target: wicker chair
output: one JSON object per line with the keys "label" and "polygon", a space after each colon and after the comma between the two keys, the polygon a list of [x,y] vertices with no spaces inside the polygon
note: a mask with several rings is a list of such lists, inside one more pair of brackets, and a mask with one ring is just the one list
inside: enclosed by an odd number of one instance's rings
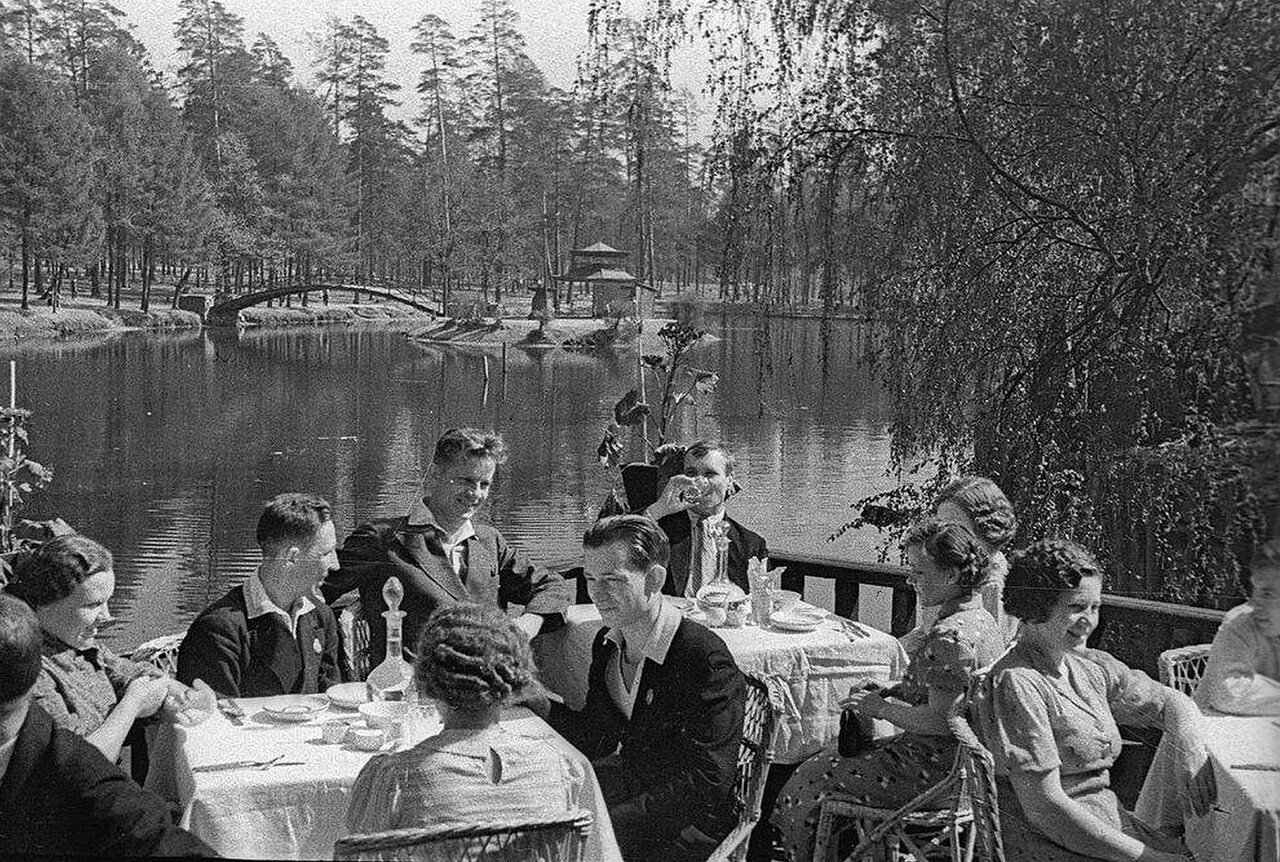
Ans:
{"label": "wicker chair", "polygon": [[417,862],[562,862],[581,862],[593,815],[580,809],[556,820],[544,822],[490,822],[465,826],[412,828],[343,837],[334,844],[334,860],[413,860]]}
{"label": "wicker chair", "polygon": [[1161,683],[1189,696],[1193,696],[1207,666],[1210,648],[1210,644],[1199,644],[1166,650],[1159,655],[1157,662],[1159,679]]}
{"label": "wicker chair", "polygon": [[[959,744],[952,767],[945,777],[896,810],[878,808],[837,796],[828,797],[821,806],[813,859],[824,860],[836,857],[836,837],[844,830],[853,828],[857,843],[844,859],[848,862],[875,859],[891,862],[946,859],[952,862],[1004,862],[993,757],[976,736],[967,718],[968,708],[980,682],[976,677],[969,689],[969,696],[961,700],[946,721]],[[850,821],[842,830],[835,830],[839,820]],[[946,801],[945,807],[937,807],[938,801]]]}
{"label": "wicker chair", "polygon": [[722,841],[709,858],[708,862],[740,862],[745,859],[751,834],[761,815],[762,800],[768,769],[773,760],[778,721],[778,712],[768,687],[764,682],[748,676],[746,702],[744,712],[744,728],[738,755],[735,785],[735,802],[738,812],[738,823]]}
{"label": "wicker chair", "polygon": [[178,651],[186,633],[185,629],[183,632],[161,636],[143,643],[134,649],[130,656],[132,661],[149,665],[170,676],[176,676]]}
{"label": "wicker chair", "polygon": [[358,592],[352,591],[341,596],[332,605],[337,617],[341,650],[342,671],[344,679],[348,681],[362,682],[366,680],[371,670],[370,663],[370,630],[368,621],[364,618]]}

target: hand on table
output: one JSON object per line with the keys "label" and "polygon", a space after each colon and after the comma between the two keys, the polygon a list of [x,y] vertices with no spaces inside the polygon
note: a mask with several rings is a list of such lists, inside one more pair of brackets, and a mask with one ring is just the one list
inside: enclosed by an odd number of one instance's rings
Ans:
{"label": "hand on table", "polygon": [[169,691],[170,680],[166,677],[141,676],[130,682],[120,702],[121,705],[131,709],[137,718],[147,718],[156,714],[164,704]]}
{"label": "hand on table", "polygon": [[190,688],[174,680],[169,681],[170,685],[164,703],[164,712],[169,719],[185,726],[192,726],[200,724],[208,718],[216,708],[216,695],[208,685],[197,678]]}

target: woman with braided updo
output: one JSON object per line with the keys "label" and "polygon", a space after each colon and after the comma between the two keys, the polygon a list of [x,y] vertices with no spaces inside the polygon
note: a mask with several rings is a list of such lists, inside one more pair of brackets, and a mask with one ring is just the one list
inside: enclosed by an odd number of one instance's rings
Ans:
{"label": "woman with braided updo", "polygon": [[[1004,646],[995,620],[985,608],[979,589],[988,577],[990,557],[982,542],[963,525],[930,521],[910,529],[903,544],[912,572],[910,579],[923,605],[937,611],[935,622],[918,642],[902,681],[890,691],[861,690],[851,692],[844,706],[859,717],[884,719],[906,731],[887,740],[872,743],[844,758],[833,745],[803,762],[784,787],[772,819],[782,833],[785,853],[790,860],[808,860],[812,857],[815,829],[822,801],[831,794],[854,798],[863,804],[892,809],[906,803],[950,771],[957,744],[946,723],[948,712],[966,693],[972,671],[995,661]],[[951,804],[945,799],[938,802],[939,808]]]}
{"label": "woman with braided updo", "polygon": [[584,777],[579,767],[546,740],[525,737],[499,724],[502,709],[533,680],[535,671],[527,638],[497,609],[473,604],[459,604],[437,610],[427,621],[418,642],[415,680],[420,696],[436,700],[444,722],[443,731],[408,750],[373,757],[357,776],[346,818],[351,834],[430,825],[463,825],[500,819],[549,820],[575,808]]}

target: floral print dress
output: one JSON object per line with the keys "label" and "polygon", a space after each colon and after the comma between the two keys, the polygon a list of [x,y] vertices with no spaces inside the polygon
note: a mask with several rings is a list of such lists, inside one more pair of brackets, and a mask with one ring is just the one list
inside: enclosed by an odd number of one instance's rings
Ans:
{"label": "floral print dress", "polygon": [[[892,809],[904,804],[949,773],[957,747],[954,738],[906,732],[876,744],[852,757],[840,757],[834,742],[801,764],[782,790],[771,820],[781,833],[786,857],[794,862],[808,862],[812,856],[815,831],[822,801],[833,794],[857,800],[861,804]],[[994,662],[1003,648],[1000,631],[993,617],[984,609],[980,593],[940,605],[938,618],[918,644],[894,698],[919,706],[928,702],[930,688],[956,697],[964,693],[974,670]]]}
{"label": "floral print dress", "polygon": [[1035,829],[1022,810],[1008,777],[1015,773],[1038,774],[1057,767],[1065,793],[1106,824],[1160,850],[1186,853],[1180,842],[1143,824],[1122,807],[1109,784],[1109,771],[1123,744],[1116,722],[1139,726],[1160,725],[1166,690],[1144,673],[1131,669],[1105,651],[1082,649],[1066,653],[1062,675],[1054,675],[1033,647],[1019,643],[997,662],[985,681],[978,702],[981,736],[995,757],[1002,832],[1008,862],[1075,862],[1094,859],[1063,848]]}

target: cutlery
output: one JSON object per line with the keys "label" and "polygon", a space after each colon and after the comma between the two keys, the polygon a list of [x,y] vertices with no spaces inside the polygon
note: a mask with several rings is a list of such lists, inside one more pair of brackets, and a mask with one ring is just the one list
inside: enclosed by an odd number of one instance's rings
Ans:
{"label": "cutlery", "polygon": [[1231,769],[1257,771],[1267,771],[1280,772],[1280,764],[1270,763],[1240,763],[1231,765]]}
{"label": "cutlery", "polygon": [[229,719],[234,726],[243,726],[245,714],[244,710],[232,700],[229,698],[217,698],[217,706],[220,712]]}
{"label": "cutlery", "polygon": [[301,762],[283,761],[284,754],[280,754],[269,760],[246,760],[192,767],[192,772],[217,772],[241,769],[254,769],[265,770],[275,766],[305,765]]}

